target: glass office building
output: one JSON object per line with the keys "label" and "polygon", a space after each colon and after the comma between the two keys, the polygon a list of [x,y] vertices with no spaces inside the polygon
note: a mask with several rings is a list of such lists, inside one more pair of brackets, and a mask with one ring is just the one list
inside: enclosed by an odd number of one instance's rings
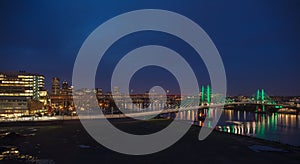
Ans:
{"label": "glass office building", "polygon": [[47,102],[47,92],[45,89],[44,76],[38,74],[28,73],[23,71],[21,72],[0,72],[0,114],[30,114],[30,107],[32,106],[32,102],[36,102],[46,104]]}

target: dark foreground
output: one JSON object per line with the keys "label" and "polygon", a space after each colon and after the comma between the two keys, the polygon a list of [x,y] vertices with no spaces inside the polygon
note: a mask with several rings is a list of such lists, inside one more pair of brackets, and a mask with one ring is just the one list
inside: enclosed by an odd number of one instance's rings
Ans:
{"label": "dark foreground", "polygon": [[[295,147],[248,137],[238,136],[218,132],[214,131],[205,141],[199,141],[198,138],[200,127],[193,126],[185,136],[174,145],[163,151],[154,154],[143,156],[131,156],[117,153],[108,149],[94,141],[87,133],[82,126],[79,121],[66,121],[55,124],[37,125],[28,125],[24,126],[16,125],[1,125],[0,131],[1,135],[0,143],[2,155],[0,159],[4,163],[64,163],[156,163],[252,163],[299,163],[300,159],[300,149]],[[160,129],[167,125],[169,121],[163,120],[156,120],[141,122],[126,120],[113,120],[116,126],[126,131],[139,134],[151,133]]]}

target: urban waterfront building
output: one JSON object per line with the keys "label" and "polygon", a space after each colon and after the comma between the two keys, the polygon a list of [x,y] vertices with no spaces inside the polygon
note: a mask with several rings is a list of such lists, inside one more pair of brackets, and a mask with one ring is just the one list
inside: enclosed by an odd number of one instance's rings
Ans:
{"label": "urban waterfront building", "polygon": [[102,88],[96,88],[96,95],[98,99],[101,99],[103,96],[103,92]]}
{"label": "urban waterfront building", "polygon": [[120,94],[119,87],[118,86],[114,86],[113,88],[113,92],[115,96],[119,96]]}
{"label": "urban waterfront building", "polygon": [[60,92],[60,79],[55,77],[52,79],[52,94],[54,95],[58,95]]}
{"label": "urban waterfront building", "polygon": [[39,74],[29,73],[23,71],[18,72],[0,72],[0,115],[16,115],[31,114],[43,109],[43,107],[47,102],[47,92],[44,86],[44,76]]}
{"label": "urban waterfront building", "polygon": [[66,110],[66,111],[74,109],[73,96],[72,97],[73,88],[71,85],[70,87],[67,81],[63,81],[61,86],[60,81],[60,79],[56,77],[55,76],[52,80],[52,92],[50,95],[50,101],[51,106],[53,109]]}

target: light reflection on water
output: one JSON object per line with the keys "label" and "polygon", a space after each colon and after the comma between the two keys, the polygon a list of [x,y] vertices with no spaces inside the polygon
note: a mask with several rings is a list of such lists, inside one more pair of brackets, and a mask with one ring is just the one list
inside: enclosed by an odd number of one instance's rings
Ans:
{"label": "light reflection on water", "polygon": [[[300,115],[292,114],[287,114],[273,113],[265,114],[246,111],[234,110],[224,110],[222,115],[217,125],[216,130],[224,132],[255,137],[268,140],[280,142],[286,144],[297,146],[300,146]],[[215,114],[213,110],[207,109],[199,110],[198,113],[195,111],[190,111],[182,112],[178,113],[180,119],[184,120],[188,120],[193,122],[198,125],[203,126],[203,120],[200,118],[212,118]],[[210,127],[210,121],[208,121],[206,126]]]}

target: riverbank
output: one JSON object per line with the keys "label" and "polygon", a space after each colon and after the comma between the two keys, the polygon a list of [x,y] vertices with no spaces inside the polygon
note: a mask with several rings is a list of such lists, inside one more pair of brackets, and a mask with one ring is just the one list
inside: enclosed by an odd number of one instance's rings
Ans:
{"label": "riverbank", "polygon": [[[1,132],[15,132],[8,137],[3,136],[0,141],[1,147],[16,147],[20,154],[24,154],[32,156],[35,160],[45,161],[59,163],[81,163],[85,162],[92,163],[201,163],[205,162],[216,163],[275,163],[273,161],[285,163],[298,163],[300,160],[300,153],[299,148],[258,139],[240,136],[213,131],[211,135],[204,141],[198,141],[198,135],[201,127],[193,126],[183,138],[169,148],[160,152],[154,154],[143,156],[130,156],[114,152],[99,144],[91,138],[82,126],[79,120],[74,120],[70,121],[65,121],[58,124],[39,125],[13,126],[1,127]],[[125,131],[137,134],[148,134],[159,130],[168,125],[169,121],[160,119],[147,121],[136,121],[125,119],[113,119],[112,122],[119,128]],[[23,160],[8,160],[2,159],[7,163],[18,162]]]}

